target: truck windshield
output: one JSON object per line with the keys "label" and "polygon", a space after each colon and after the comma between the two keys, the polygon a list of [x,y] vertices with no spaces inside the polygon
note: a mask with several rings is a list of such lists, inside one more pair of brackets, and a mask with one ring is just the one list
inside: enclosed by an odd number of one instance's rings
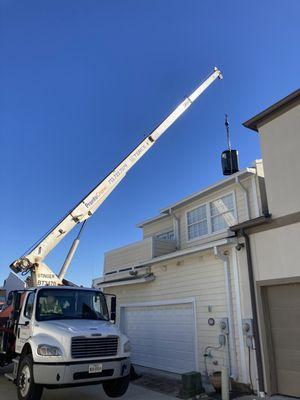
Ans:
{"label": "truck windshield", "polygon": [[105,297],[101,292],[93,290],[60,289],[41,289],[38,293],[36,309],[36,320],[40,321],[60,319],[77,319],[100,320],[109,320],[108,310]]}

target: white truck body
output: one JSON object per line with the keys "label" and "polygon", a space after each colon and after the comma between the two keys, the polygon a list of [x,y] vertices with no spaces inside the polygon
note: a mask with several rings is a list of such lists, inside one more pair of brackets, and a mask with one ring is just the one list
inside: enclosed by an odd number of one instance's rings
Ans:
{"label": "white truck body", "polygon": [[[41,287],[34,290],[27,290],[19,316],[16,338],[16,353],[21,356],[31,351],[33,362],[34,383],[49,387],[62,387],[96,383],[128,376],[130,371],[130,351],[127,337],[120,332],[116,325],[108,320],[78,319],[66,318],[60,315],[58,319],[40,320],[38,316],[39,298],[43,298],[39,295],[44,290],[48,293],[54,290],[64,291],[99,292],[93,289],[68,287]],[[43,345],[59,349],[59,355],[39,355],[39,347]],[[31,305],[33,296],[33,308]]]}

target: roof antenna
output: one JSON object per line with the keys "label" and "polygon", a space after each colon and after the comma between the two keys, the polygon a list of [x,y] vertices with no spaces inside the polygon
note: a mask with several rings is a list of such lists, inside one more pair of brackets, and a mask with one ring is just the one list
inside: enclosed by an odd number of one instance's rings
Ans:
{"label": "roof antenna", "polygon": [[225,123],[227,142],[227,150],[223,151],[221,157],[223,175],[231,175],[239,171],[238,158],[238,152],[237,150],[233,150],[231,146],[230,133],[229,125],[228,114],[225,114]]}

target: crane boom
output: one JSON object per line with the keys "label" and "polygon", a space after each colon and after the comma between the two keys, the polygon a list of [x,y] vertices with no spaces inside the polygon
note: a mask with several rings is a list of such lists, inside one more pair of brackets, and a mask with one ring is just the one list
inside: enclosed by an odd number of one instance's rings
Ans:
{"label": "crane boom", "polygon": [[[63,278],[65,274],[70,260],[68,257],[58,277],[44,262],[45,258],[76,225],[85,221],[92,216],[99,207],[141,157],[145,154],[166,131],[190,106],[217,78],[223,79],[219,68],[214,68],[214,70],[203,83],[199,85],[191,95],[187,97],[144,139],[140,143],[132,152],[119,163],[115,169],[111,172],[82,200],[27,254],[16,260],[9,266],[16,272],[26,272],[30,270],[32,280],[31,285],[38,286],[48,284],[54,285],[61,284]],[[72,257],[78,244],[78,238],[73,244],[68,256]]]}

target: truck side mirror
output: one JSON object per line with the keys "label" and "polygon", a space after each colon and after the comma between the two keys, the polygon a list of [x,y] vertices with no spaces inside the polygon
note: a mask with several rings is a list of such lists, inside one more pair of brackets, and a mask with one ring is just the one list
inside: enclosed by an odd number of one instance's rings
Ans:
{"label": "truck side mirror", "polygon": [[111,297],[110,314],[110,320],[114,323],[116,323],[116,297],[114,296]]}

